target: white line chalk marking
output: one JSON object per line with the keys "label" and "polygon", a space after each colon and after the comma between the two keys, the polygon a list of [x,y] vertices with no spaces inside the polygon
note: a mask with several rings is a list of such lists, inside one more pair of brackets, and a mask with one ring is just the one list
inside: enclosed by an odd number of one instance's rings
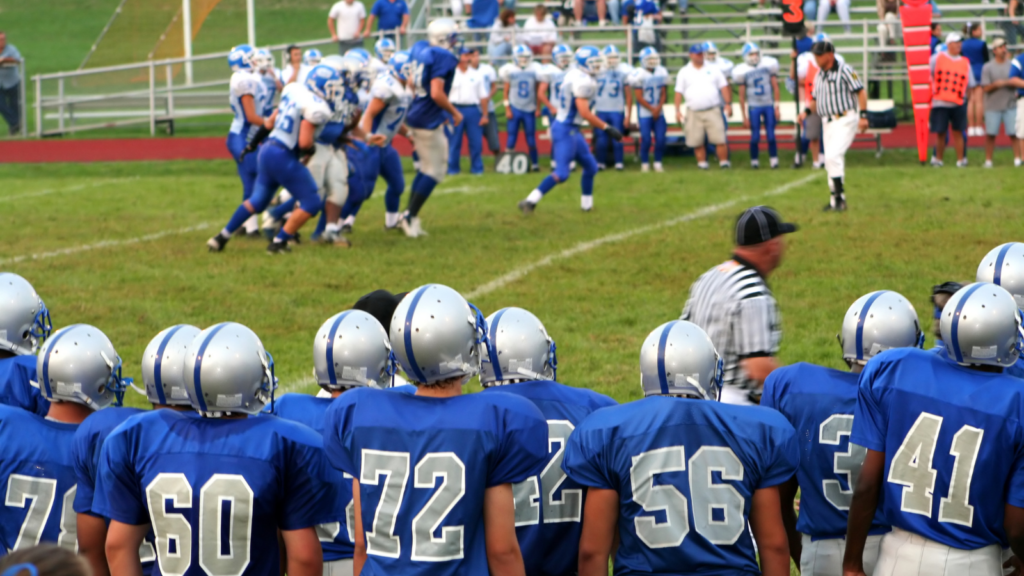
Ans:
{"label": "white line chalk marking", "polygon": [[121,183],[140,179],[137,175],[133,177],[119,178],[86,183],[64,188],[46,189],[33,192],[18,194],[7,196],[0,196],[0,202],[5,202],[27,198],[33,198],[58,193],[73,192],[105,185]]}
{"label": "white line chalk marking", "polygon": [[13,264],[28,260],[38,260],[99,249],[115,247],[152,241],[169,236],[184,234],[209,228],[211,223],[201,223],[193,226],[160,232],[128,239],[118,240],[106,240],[90,244],[80,245],[48,252],[17,256],[0,260],[0,265]]}

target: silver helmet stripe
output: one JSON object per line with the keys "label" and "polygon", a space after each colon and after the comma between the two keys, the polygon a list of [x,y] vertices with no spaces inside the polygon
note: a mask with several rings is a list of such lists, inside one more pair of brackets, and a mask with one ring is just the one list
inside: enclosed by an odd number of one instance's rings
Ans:
{"label": "silver helmet stripe", "polygon": [[173,337],[184,325],[177,325],[172,328],[164,338],[158,348],[154,365],[154,373],[155,387],[160,404],[167,404],[164,392],[162,378],[162,359],[166,349]]}
{"label": "silver helmet stripe", "polygon": [[497,342],[496,338],[498,323],[508,308],[503,308],[497,312],[490,326],[489,340],[486,344],[489,359],[492,365],[495,381],[500,382],[504,380],[499,360],[497,350]]}
{"label": "silver helmet stripe", "polygon": [[203,413],[207,412],[207,406],[203,394],[200,380],[203,357],[208,346],[215,335],[229,323],[221,323],[213,328],[202,343],[196,355],[194,370],[193,374],[196,399],[199,405],[199,411]]}
{"label": "silver helmet stripe", "polygon": [[410,368],[412,369],[414,377],[421,383],[427,383],[427,378],[422,372],[414,355],[412,343],[412,333],[411,324],[415,310],[422,296],[431,285],[428,284],[420,288],[414,296],[410,304],[405,321],[404,338],[404,344]]}
{"label": "silver helmet stripe", "polygon": [[1007,243],[1000,249],[995,263],[993,275],[993,283],[1002,286],[1001,280],[1003,263],[1006,256],[1009,251],[1014,245],[1014,243]]}
{"label": "silver helmet stripe", "polygon": [[958,338],[958,325],[962,310],[972,294],[985,284],[978,283],[966,289],[968,290],[958,303],[953,313],[951,328],[951,339],[956,361],[963,364],[963,357]]}
{"label": "silver helmet stripe", "polygon": [[863,347],[863,337],[864,325],[869,311],[874,302],[886,292],[884,291],[878,291],[871,295],[861,310],[859,315],[855,334],[856,356],[857,360],[864,360]]}
{"label": "silver helmet stripe", "polygon": [[343,320],[352,311],[345,311],[336,318],[328,334],[328,341],[326,347],[326,358],[329,382],[333,386],[337,386],[337,378],[335,370],[334,353],[335,338],[338,328]]}
{"label": "silver helmet stripe", "polygon": [[672,329],[675,325],[677,321],[672,321],[666,325],[659,339],[658,354],[657,363],[658,377],[662,394],[669,394],[669,386],[667,380],[665,362],[665,354],[668,337]]}
{"label": "silver helmet stripe", "polygon": [[46,395],[46,399],[52,399],[53,397],[49,381],[49,369],[50,355],[56,344],[60,339],[71,330],[69,329],[79,325],[77,324],[68,327],[61,331],[54,339],[49,342],[49,346],[46,350],[43,366],[42,380],[45,387]]}

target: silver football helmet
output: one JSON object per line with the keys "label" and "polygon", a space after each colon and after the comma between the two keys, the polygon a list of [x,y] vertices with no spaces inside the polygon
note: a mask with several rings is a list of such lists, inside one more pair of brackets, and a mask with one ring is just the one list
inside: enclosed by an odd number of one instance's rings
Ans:
{"label": "silver football helmet", "polygon": [[35,353],[52,331],[52,325],[47,308],[30,283],[19,275],[7,272],[0,272],[0,350],[5,350],[18,355],[29,355]]}
{"label": "silver football helmet", "polygon": [[145,387],[145,391],[135,389],[145,394],[150,403],[164,405],[191,405],[184,381],[184,366],[189,347],[201,330],[193,325],[181,324],[166,329],[157,334],[146,347],[142,360],[142,379]]}
{"label": "silver football helmet", "polygon": [[990,282],[1002,287],[1009,292],[1016,302],[1019,309],[1024,307],[1024,243],[1012,242],[995,247],[985,256],[979,265],[976,277],[976,282]]}
{"label": "silver football helmet", "polygon": [[676,320],[661,325],[646,338],[640,353],[641,383],[645,396],[662,395],[681,395],[710,400],[719,400],[722,383],[722,361],[709,337],[699,326],[687,321]]}
{"label": "silver football helmet", "polygon": [[428,24],[427,31],[427,40],[430,45],[444,48],[452,51],[460,41],[458,25],[455,20],[447,18],[441,18],[432,21]]}
{"label": "silver football helmet", "polygon": [[322,388],[330,390],[341,390],[353,387],[369,386],[377,388],[388,388],[394,369],[394,358],[387,332],[373,316],[361,310],[349,310],[332,316],[320,328],[316,335],[313,348],[314,378]]}
{"label": "silver football helmet", "polygon": [[189,346],[184,363],[184,383],[193,407],[201,414],[208,417],[220,417],[226,414],[239,413],[254,415],[261,411],[267,403],[272,402],[277,383],[274,374],[272,357],[265,350],[260,340],[252,330],[238,323],[224,322],[208,328],[197,335]]}
{"label": "silver football helmet", "polygon": [[850,365],[855,364],[863,365],[877,354],[888,349],[914,346],[920,348],[923,344],[924,338],[915,309],[907,299],[897,292],[884,290],[873,292],[858,298],[851,306],[845,315],[840,333],[837,337],[842,348],[844,360]]}
{"label": "silver football helmet", "polygon": [[107,336],[97,328],[86,324],[76,324],[58,330],[44,345],[37,358],[37,374],[40,392],[48,400],[73,402],[85,405],[97,411],[110,405],[120,406],[126,389],[131,380],[121,376],[121,360]]}
{"label": "silver football helmet", "polygon": [[1006,289],[991,283],[974,283],[966,286],[952,296],[943,310],[940,322],[940,332],[949,357],[962,365],[978,364],[1008,367],[1016,362],[1024,345],[1024,329],[1021,325],[1021,314],[1014,299]]}
{"label": "silver football helmet", "polygon": [[396,358],[412,382],[419,384],[429,384],[463,375],[463,384],[480,371],[480,343],[486,339],[486,326],[482,314],[453,289],[440,284],[428,284],[409,292],[398,305],[392,318],[390,329],[390,337]]}
{"label": "silver football helmet", "polygon": [[487,341],[485,347],[481,352],[481,361],[480,381],[484,387],[525,380],[555,380],[557,367],[556,347],[554,342],[539,319],[528,311],[520,308],[510,307],[499,310],[487,318]]}

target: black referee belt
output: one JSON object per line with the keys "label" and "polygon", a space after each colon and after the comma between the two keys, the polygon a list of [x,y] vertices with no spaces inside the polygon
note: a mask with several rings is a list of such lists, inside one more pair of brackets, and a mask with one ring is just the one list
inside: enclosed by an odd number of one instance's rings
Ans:
{"label": "black referee belt", "polygon": [[853,111],[852,109],[840,114],[834,115],[823,116],[823,119],[830,121],[834,121],[839,119],[851,113]]}

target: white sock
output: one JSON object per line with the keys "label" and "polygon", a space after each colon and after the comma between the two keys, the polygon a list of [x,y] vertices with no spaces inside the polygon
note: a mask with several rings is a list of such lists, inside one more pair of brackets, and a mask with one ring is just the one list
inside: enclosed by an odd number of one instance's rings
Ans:
{"label": "white sock", "polygon": [[538,189],[534,189],[526,198],[527,202],[533,204],[538,204],[543,197],[543,193]]}
{"label": "white sock", "polygon": [[581,195],[581,208],[584,210],[588,210],[592,209],[593,205],[593,195]]}
{"label": "white sock", "polygon": [[779,165],[779,161],[777,157],[774,157],[770,158],[770,166],[772,167],[776,167]]}
{"label": "white sock", "polygon": [[703,169],[707,169],[709,166],[708,162],[706,161],[702,161],[704,162],[698,162],[698,167]]}
{"label": "white sock", "polygon": [[802,158],[800,153],[796,153],[794,157],[794,163],[800,163]]}
{"label": "white sock", "polygon": [[325,226],[325,233],[337,233],[340,229],[340,225],[336,222],[334,223],[327,223]]}
{"label": "white sock", "polygon": [[258,215],[253,214],[246,220],[244,224],[244,228],[247,233],[251,233],[258,232],[259,228],[259,224]]}
{"label": "white sock", "polygon": [[227,229],[228,228],[224,228],[224,229],[219,233],[221,237],[228,238],[232,235],[231,234]]}
{"label": "white sock", "polygon": [[657,161],[653,163],[653,165],[656,170],[664,168],[663,167],[662,162],[657,162]]}
{"label": "white sock", "polygon": [[1014,161],[1014,166],[1017,167],[1021,166],[1022,162],[1023,161],[1019,158],[1015,158]]}
{"label": "white sock", "polygon": [[400,217],[398,213],[390,212],[386,212],[385,217],[385,225],[388,227],[394,227],[398,222]]}
{"label": "white sock", "polygon": [[759,166],[759,160],[755,159],[753,160],[751,160],[751,166]]}
{"label": "white sock", "polygon": [[353,226],[355,221],[356,217],[355,215],[350,215],[349,217],[345,218],[342,224],[342,225]]}
{"label": "white sock", "polygon": [[719,164],[720,167],[731,167],[731,162],[728,160],[723,160],[725,161],[720,161]]}

